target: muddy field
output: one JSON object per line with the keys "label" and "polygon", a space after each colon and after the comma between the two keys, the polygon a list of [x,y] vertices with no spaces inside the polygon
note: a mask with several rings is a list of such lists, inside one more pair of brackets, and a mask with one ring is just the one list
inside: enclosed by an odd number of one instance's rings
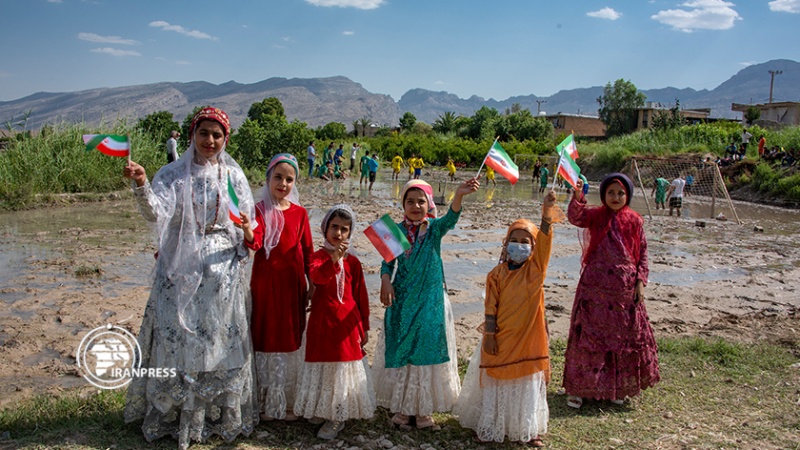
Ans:
{"label": "muddy field", "polygon": [[[127,194],[104,202],[0,214],[0,408],[37,393],[57,393],[65,389],[89,386],[77,371],[74,355],[82,337],[90,330],[107,323],[122,326],[137,334],[148,294],[154,249],[154,237]],[[800,278],[800,215],[797,211],[737,202],[736,211],[743,222],[710,220],[707,205],[698,199],[689,198],[682,218],[655,215],[646,221],[651,273],[646,295],[650,319],[658,336],[704,335],[749,342],[758,341],[781,342],[800,350]],[[529,184],[522,183],[513,188],[505,184],[468,196],[459,226],[444,239],[443,248],[447,284],[456,319],[458,347],[462,358],[470,355],[479,335],[476,329],[482,320],[484,277],[495,264],[507,224],[520,216],[539,220],[541,203]],[[372,303],[372,346],[382,323],[383,310],[378,299],[380,258],[362,233],[365,225],[387,212],[399,221],[401,213],[396,200],[402,184],[377,183],[371,194],[350,180],[340,184],[315,182],[301,186],[301,201],[309,210],[316,243],[321,243],[318,226],[327,206],[341,202],[350,203],[359,216],[354,249],[364,263]],[[546,299],[550,333],[553,338],[566,338],[569,316],[579,272],[580,247],[576,228],[566,223],[558,225],[546,286]],[[434,185],[438,193],[447,201],[454,187]],[[646,205],[637,197],[635,208],[646,214]],[[566,209],[566,194],[561,194],[560,205]],[[698,219],[706,222],[704,227],[696,226]]]}

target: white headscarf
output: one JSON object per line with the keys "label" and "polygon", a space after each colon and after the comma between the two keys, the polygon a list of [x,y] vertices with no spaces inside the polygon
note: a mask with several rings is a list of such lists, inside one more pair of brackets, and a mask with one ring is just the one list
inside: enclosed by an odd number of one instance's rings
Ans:
{"label": "white headscarf", "polygon": [[278,245],[285,223],[283,211],[279,209],[279,204],[278,200],[274,198],[270,190],[270,181],[273,170],[279,163],[289,163],[295,170],[295,183],[287,196],[287,200],[299,206],[299,194],[296,186],[296,182],[299,172],[297,161],[293,155],[286,153],[282,153],[274,156],[269,163],[266,173],[266,184],[258,191],[257,198],[262,199],[263,205],[259,203],[258,207],[261,212],[263,217],[264,235],[263,247],[266,258],[269,258],[271,251]]}

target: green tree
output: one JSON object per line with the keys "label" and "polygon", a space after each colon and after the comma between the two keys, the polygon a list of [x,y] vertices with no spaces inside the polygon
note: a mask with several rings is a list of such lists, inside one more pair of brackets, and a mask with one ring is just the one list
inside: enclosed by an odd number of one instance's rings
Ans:
{"label": "green tree", "polygon": [[330,122],[316,130],[316,138],[320,140],[339,140],[345,138],[347,135],[347,130],[345,124],[338,122]]}
{"label": "green tree", "polygon": [[606,124],[607,132],[607,136],[616,136],[632,132],[636,127],[637,115],[636,117],[637,108],[643,108],[646,96],[640,92],[632,82],[621,79],[617,79],[613,85],[609,82],[604,88],[603,95],[597,99],[599,106],[598,113],[601,121]]}
{"label": "green tree", "polygon": [[500,119],[500,115],[496,109],[483,106],[471,117],[471,122],[466,131],[466,137],[475,140],[487,139],[491,138],[492,140],[495,138],[497,130],[497,125]]}
{"label": "green tree", "polygon": [[548,140],[552,138],[553,134],[553,124],[543,117],[534,117],[528,108],[509,115],[504,116],[497,121],[495,128],[495,135],[500,137],[500,141],[508,141],[513,138],[519,141],[532,140]]}
{"label": "green tree", "polygon": [[415,115],[410,112],[405,112],[399,121],[400,127],[403,131],[408,131],[413,129],[417,119]]}
{"label": "green tree", "polygon": [[184,137],[188,146],[188,142],[191,138],[189,131],[191,124],[192,120],[197,113],[206,106],[197,106],[185,117],[181,125],[181,129],[182,141]]}
{"label": "green tree", "polygon": [[231,137],[231,147],[230,151],[231,155],[242,167],[253,168],[266,166],[267,160],[267,150],[265,144],[267,140],[267,132],[258,121],[247,118],[237,131],[236,135]]}
{"label": "green tree", "polygon": [[360,117],[359,122],[361,127],[362,135],[362,136],[366,136],[367,134],[367,129],[371,126],[372,120],[372,119],[365,116],[361,118]]}
{"label": "green tree", "polygon": [[450,133],[456,131],[455,125],[456,117],[455,112],[451,111],[446,111],[440,115],[434,122],[432,127],[434,131],[438,133],[445,134]]}
{"label": "green tree", "polygon": [[260,121],[263,117],[272,115],[285,118],[284,108],[280,100],[274,97],[270,97],[262,100],[261,102],[253,103],[248,112],[248,118],[252,120]]}
{"label": "green tree", "polygon": [[747,109],[744,115],[744,119],[748,125],[752,124],[754,121],[758,120],[761,116],[761,112],[756,106],[751,105]]}
{"label": "green tree", "polygon": [[674,106],[668,110],[663,110],[659,111],[653,116],[652,127],[655,130],[662,130],[660,131],[671,129],[678,128],[685,124],[685,121],[680,111],[680,104],[677,98]]}
{"label": "green tree", "polygon": [[151,136],[157,142],[165,142],[170,136],[170,132],[173,130],[180,130],[180,124],[173,119],[173,114],[167,111],[158,111],[139,119],[135,127]]}

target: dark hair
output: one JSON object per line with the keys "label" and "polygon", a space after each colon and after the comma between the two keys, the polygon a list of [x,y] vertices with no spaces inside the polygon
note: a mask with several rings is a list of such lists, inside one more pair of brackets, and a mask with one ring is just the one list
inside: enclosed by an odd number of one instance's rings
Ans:
{"label": "dark hair", "polygon": [[422,192],[426,197],[426,202],[427,200],[427,195],[425,192],[425,191],[418,187],[411,187],[413,188],[409,188],[403,195],[402,204],[404,205],[408,193],[415,190]]}
{"label": "dark hair", "polygon": [[625,175],[621,173],[612,173],[607,176],[601,181],[600,190],[601,202],[605,205],[605,193],[608,186],[617,179],[621,183],[626,191],[626,206],[630,205],[632,199],[634,186],[631,180]]}
{"label": "dark hair", "polygon": [[333,218],[338,218],[347,221],[349,221],[351,229],[353,225],[353,219],[349,212],[343,209],[335,209],[331,214],[326,224],[325,234],[327,237],[327,232],[331,222]]}

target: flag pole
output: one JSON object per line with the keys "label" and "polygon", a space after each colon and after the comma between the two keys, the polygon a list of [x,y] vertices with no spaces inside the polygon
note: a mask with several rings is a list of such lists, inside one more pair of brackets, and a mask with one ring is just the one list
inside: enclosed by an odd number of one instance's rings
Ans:
{"label": "flag pole", "polygon": [[129,149],[128,151],[128,155],[127,162],[128,160],[128,165],[130,165],[132,157],[132,144],[130,136],[129,135],[127,136]]}
{"label": "flag pole", "polygon": [[[482,169],[484,165],[486,160],[486,156],[488,156],[488,152],[487,154],[484,158],[480,166],[477,174],[475,178],[477,179],[480,175]],[[494,144],[498,142],[499,136],[498,135],[494,141],[491,147],[490,148],[490,152],[494,145]]]}
{"label": "flag pole", "polygon": [[[559,159],[558,164],[556,170],[554,174],[554,179],[553,183],[551,187],[551,191],[555,191],[556,180],[558,176],[563,159],[562,155],[559,153],[557,148],[557,154],[559,155]],[[562,149],[562,152],[566,150]]]}

